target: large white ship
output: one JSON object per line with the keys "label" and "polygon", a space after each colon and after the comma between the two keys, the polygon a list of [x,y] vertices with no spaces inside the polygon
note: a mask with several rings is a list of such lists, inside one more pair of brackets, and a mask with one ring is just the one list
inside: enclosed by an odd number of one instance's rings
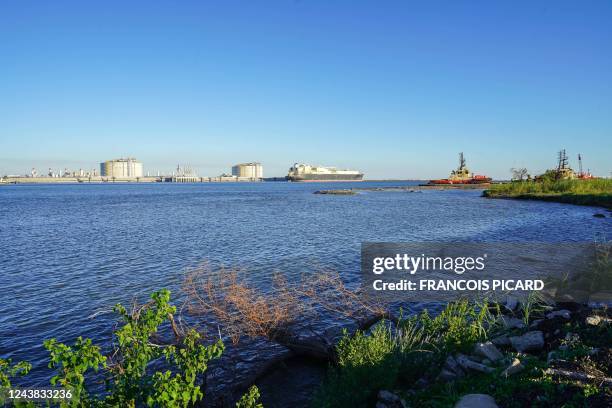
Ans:
{"label": "large white ship", "polygon": [[285,177],[290,181],[300,182],[333,181],[362,181],[363,177],[363,173],[359,172],[358,170],[338,169],[335,167],[313,166],[305,164],[296,164],[290,168],[287,176]]}

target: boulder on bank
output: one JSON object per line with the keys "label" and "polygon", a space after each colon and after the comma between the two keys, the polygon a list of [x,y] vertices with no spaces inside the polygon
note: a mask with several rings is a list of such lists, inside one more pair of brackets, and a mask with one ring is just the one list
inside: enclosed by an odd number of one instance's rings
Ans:
{"label": "boulder on bank", "polygon": [[484,373],[490,373],[494,371],[494,369],[483,364],[476,362],[472,360],[468,357],[462,354],[457,354],[456,359],[459,364],[463,369],[476,371]]}
{"label": "boulder on bank", "polygon": [[499,346],[508,346],[511,344],[508,335],[504,334],[503,334],[492,339],[491,341],[494,345]]}
{"label": "boulder on bank", "polygon": [[530,331],[521,336],[514,336],[509,338],[511,344],[514,349],[520,352],[532,351],[536,351],[541,350],[544,346],[544,337],[542,331]]}
{"label": "boulder on bank", "polygon": [[559,310],[548,313],[546,316],[547,319],[552,319],[557,317],[561,317],[565,319],[570,319],[571,317],[571,313],[569,310],[564,309],[560,310]]}
{"label": "boulder on bank", "polygon": [[518,298],[514,296],[508,295],[504,304],[504,306],[507,310],[511,312],[515,310],[517,308],[518,304]]}
{"label": "boulder on bank", "polygon": [[502,323],[506,329],[511,329],[515,328],[518,329],[522,329],[526,327],[524,322],[520,319],[513,317],[502,316]]}
{"label": "boulder on bank", "polygon": [[397,395],[389,391],[385,390],[380,390],[378,394],[378,400],[376,406],[378,408],[407,408],[406,402]]}
{"label": "boulder on bank", "polygon": [[492,342],[488,341],[483,343],[477,343],[474,348],[474,354],[480,356],[493,362],[499,361],[499,360],[503,359],[503,355]]}

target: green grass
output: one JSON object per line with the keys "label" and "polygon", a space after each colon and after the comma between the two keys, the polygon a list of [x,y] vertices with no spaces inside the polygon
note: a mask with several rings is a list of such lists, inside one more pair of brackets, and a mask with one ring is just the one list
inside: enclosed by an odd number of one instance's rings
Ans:
{"label": "green grass", "polygon": [[491,185],[489,189],[485,190],[483,194],[485,197],[498,198],[533,199],[583,205],[601,206],[607,208],[612,208],[612,179],[602,179],[580,180],[576,179],[574,180],[548,180],[539,182],[529,181],[504,183]]}
{"label": "green grass", "polygon": [[[503,407],[521,408],[525,406],[574,408],[596,406],[609,398],[609,393],[594,384],[584,384],[553,377],[545,371],[548,367],[546,351],[535,355],[520,355],[514,352],[507,352],[504,361],[496,367],[494,372],[487,374],[472,373],[454,382],[431,380],[437,376],[447,356],[458,352],[469,353],[475,343],[496,336],[503,330],[499,324],[500,307],[494,304],[459,301],[447,305],[441,313],[433,317],[426,311],[409,318],[400,318],[395,331],[389,324],[379,324],[368,333],[358,332],[351,336],[346,332],[337,346],[337,364],[330,367],[328,376],[314,397],[312,407],[373,407],[376,403],[378,391],[383,389],[394,392],[405,399],[411,407],[452,407],[464,394],[475,393],[489,394]],[[584,323],[584,316],[574,320],[563,324],[561,339],[569,332],[579,334],[578,340],[560,341],[567,349],[555,351],[556,356],[580,365],[579,371],[589,367],[606,371],[604,358],[598,362],[591,360],[591,347],[606,348],[612,340],[612,326],[590,326]],[[545,303],[535,295],[519,312],[525,314],[528,321],[544,313]],[[526,369],[510,377],[500,376],[501,371],[515,358],[519,358]],[[414,387],[420,378],[427,378],[431,382],[424,388]]]}
{"label": "green grass", "polygon": [[337,346],[338,361],[336,366],[331,367],[327,379],[315,396],[313,407],[369,407],[375,405],[377,392],[382,389],[407,388],[428,372],[437,372],[448,354],[471,349],[476,342],[485,339],[488,331],[495,327],[495,318],[489,311],[488,305],[460,301],[449,305],[438,315],[432,318],[426,311],[417,316],[405,319],[400,318],[395,331],[388,326],[378,324],[369,334],[358,332],[352,336],[346,333]]}
{"label": "green grass", "polygon": [[521,373],[507,378],[500,375],[501,368],[490,374],[473,374],[455,382],[447,383],[437,383],[409,397],[408,400],[411,406],[438,408],[446,408],[453,407],[462,395],[474,393],[493,395],[496,401],[502,403],[504,407],[512,407],[521,408],[527,406],[525,401],[530,401],[528,406],[535,407],[559,407],[568,408],[589,407],[586,399],[591,393],[600,391],[585,387],[579,387],[569,382],[561,382],[553,380],[551,376],[544,373],[545,363],[533,357],[523,357],[522,361],[526,369]]}
{"label": "green grass", "polygon": [[[510,353],[510,358],[518,357],[525,368],[522,372],[509,377],[500,376],[503,365],[490,374],[472,374],[454,382],[437,382],[426,388],[406,397],[409,406],[439,408],[453,407],[463,394],[480,393],[491,395],[500,406],[509,408],[538,407],[546,408],[551,407],[571,408],[605,406],[609,394],[604,387],[599,387],[596,383],[582,383],[553,377],[545,372],[548,367],[546,360],[547,352],[539,356],[526,355],[518,356],[518,353]],[[590,356],[592,347],[605,348],[612,343],[612,327],[603,325],[595,326],[586,325],[581,321],[575,320],[564,324],[562,330],[564,334],[570,332],[580,335],[576,340],[561,340],[561,344],[567,347],[563,350],[554,350],[554,358],[566,360],[579,365],[578,371],[584,371],[589,367],[605,371],[606,360],[595,363]]]}

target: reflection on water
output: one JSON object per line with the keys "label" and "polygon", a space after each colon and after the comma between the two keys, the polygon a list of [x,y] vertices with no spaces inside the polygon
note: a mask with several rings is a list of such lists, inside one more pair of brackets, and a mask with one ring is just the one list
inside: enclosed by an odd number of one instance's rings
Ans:
{"label": "reflection on water", "polygon": [[[592,216],[598,209],[551,203],[482,199],[479,191],[425,191],[419,194],[404,192],[364,192],[354,196],[313,195],[315,189],[352,187],[356,184],[294,183],[220,183],[216,184],[80,185],[1,186],[0,191],[0,274],[5,291],[0,303],[0,356],[31,360],[35,367],[27,379],[31,384],[46,383],[44,339],[54,337],[71,343],[79,334],[108,345],[112,327],[112,314],[99,314],[94,320],[88,316],[108,310],[117,302],[129,302],[133,296],[146,296],[154,290],[168,286],[176,295],[184,270],[206,260],[212,264],[246,268],[254,280],[279,271],[290,276],[323,268],[337,269],[349,283],[359,279],[360,242],[453,241],[515,241],[572,242],[587,241],[610,230],[610,218],[600,219]],[[386,183],[359,183],[360,187],[382,185]]]}

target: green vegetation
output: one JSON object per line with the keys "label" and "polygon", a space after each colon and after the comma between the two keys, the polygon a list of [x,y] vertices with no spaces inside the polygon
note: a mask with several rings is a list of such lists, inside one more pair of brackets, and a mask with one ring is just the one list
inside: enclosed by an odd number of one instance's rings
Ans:
{"label": "green vegetation", "polygon": [[[115,348],[109,357],[102,355],[99,347],[93,344],[91,340],[79,337],[73,345],[69,346],[52,339],[45,341],[44,345],[50,354],[49,367],[57,371],[50,381],[52,386],[59,386],[71,392],[73,399],[58,402],[60,407],[134,407],[138,406],[161,407],[191,407],[204,396],[200,388],[199,380],[208,367],[208,362],[221,356],[224,346],[221,340],[209,346],[200,345],[200,336],[194,329],[179,338],[176,344],[159,344],[155,342],[158,329],[163,324],[173,323],[173,318],[176,308],[170,304],[170,293],[167,289],[153,293],[150,302],[129,312],[119,303],[115,308],[121,319],[121,325],[114,333]],[[13,365],[11,361],[0,359],[0,386],[9,388],[11,378],[27,374],[31,367],[28,363],[23,362]],[[262,408],[258,402],[259,392],[255,386],[236,405],[241,408]],[[92,374],[102,371],[107,391],[102,395],[95,395],[88,391],[88,385],[96,381]],[[164,370],[153,370],[152,363],[167,368]]]}
{"label": "green vegetation", "polygon": [[569,382],[559,382],[545,372],[546,363],[539,359],[531,357],[522,357],[522,364],[526,367],[521,373],[508,377],[500,375],[501,369],[489,374],[474,374],[454,382],[444,383],[437,383],[421,391],[410,397],[410,402],[415,406],[436,408],[451,407],[459,400],[462,395],[475,393],[488,394],[494,397],[496,401],[503,402],[503,406],[508,407],[586,407],[591,406],[584,400],[588,397],[598,393],[597,387],[587,386],[582,388]]}
{"label": "green vegetation", "polygon": [[484,197],[498,198],[534,199],[538,200],[551,201],[574,204],[600,206],[608,208],[612,208],[612,179],[589,179],[557,180],[545,178],[543,181],[516,181],[508,183],[498,184],[494,184],[488,189],[483,192]]}
{"label": "green vegetation", "polygon": [[0,359],[0,387],[11,387],[11,379],[17,376],[22,376],[27,375],[31,368],[30,364],[26,362],[21,362],[13,364],[11,359]]}
{"label": "green vegetation", "polygon": [[244,394],[241,398],[236,404],[236,408],[263,408],[263,404],[259,403],[260,395],[258,388],[254,385],[249,388],[246,394]]}
{"label": "green vegetation", "polygon": [[[464,394],[479,393],[491,395],[501,407],[567,407],[605,406],[612,397],[597,381],[582,382],[560,377],[547,369],[555,365],[552,359],[563,359],[562,364],[571,363],[568,369],[583,372],[598,378],[609,374],[609,346],[612,342],[612,328],[608,325],[592,326],[585,323],[585,317],[591,315],[591,310],[576,311],[573,320],[543,318],[550,308],[537,294],[528,297],[512,315],[522,318],[528,327],[507,329],[501,323],[501,309],[497,304],[477,303],[462,301],[451,303],[435,318],[426,311],[409,319],[400,318],[395,328],[390,322],[379,323],[368,333],[358,332],[351,336],[346,332],[337,346],[337,364],[330,367],[328,376],[315,396],[313,407],[367,407],[376,405],[379,390],[389,390],[407,401],[407,406],[428,407],[452,407]],[[441,379],[438,375],[448,356],[459,353],[470,354],[477,342],[485,341],[501,334],[518,335],[530,330],[528,325],[537,319],[542,319],[543,325],[538,329],[545,331],[549,343],[543,349],[531,354],[517,353],[508,348],[499,364],[494,364],[490,373],[471,372],[452,381]],[[510,376],[500,374],[514,359],[519,359],[523,370]],[[602,350],[597,355],[593,350]]]}
{"label": "green vegetation", "polygon": [[338,365],[331,368],[327,379],[315,397],[314,407],[362,407],[373,406],[376,401],[376,393],[381,389],[392,389],[397,386],[405,387],[415,383],[423,374],[437,372],[448,354],[468,350],[478,341],[485,339],[488,332],[495,328],[495,318],[490,311],[487,303],[475,304],[464,301],[451,303],[438,315],[432,318],[427,311],[410,318],[400,318],[397,324],[398,330],[393,330],[390,324],[377,324],[369,334],[358,332],[352,337],[346,332],[337,346]]}
{"label": "green vegetation", "polygon": [[[453,382],[437,382],[407,398],[413,406],[439,408],[453,406],[462,395],[473,393],[490,394],[502,407],[561,407],[570,408],[602,406],[608,406],[611,397],[610,390],[599,384],[596,379],[593,383],[578,382],[570,379],[556,378],[547,371],[550,365],[549,356],[546,352],[535,355],[521,355],[511,352],[509,358],[520,358],[522,364],[525,368],[522,372],[508,377],[500,375],[502,367],[489,374],[473,374]],[[580,318],[551,327],[551,331],[560,329],[560,348],[552,352],[550,357],[568,365],[567,369],[580,371],[597,376],[609,370],[609,352],[603,351],[603,355],[598,362],[593,356],[593,348],[602,349],[609,347],[612,342],[612,327],[608,325],[593,326],[584,324],[581,320],[584,316],[580,314]],[[566,340],[567,332],[573,334]]]}

